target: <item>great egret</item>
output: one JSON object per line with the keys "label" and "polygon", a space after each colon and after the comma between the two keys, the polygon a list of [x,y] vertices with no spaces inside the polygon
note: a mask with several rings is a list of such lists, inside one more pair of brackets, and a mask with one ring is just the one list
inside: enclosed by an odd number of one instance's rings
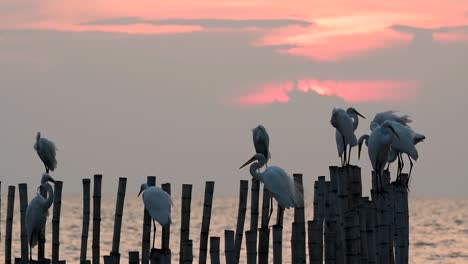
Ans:
{"label": "great egret", "polygon": [[407,127],[409,123],[412,123],[412,121],[408,115],[405,115],[401,116],[396,114],[396,111],[392,110],[389,111],[387,111],[381,112],[376,114],[373,120],[371,121],[370,126],[371,132],[377,125],[380,126],[387,120],[397,122]]}
{"label": "great egret", "polygon": [[300,192],[294,182],[293,178],[288,175],[281,167],[273,166],[266,168],[264,172],[258,172],[257,170],[265,165],[266,159],[264,155],[258,152],[238,169],[241,169],[251,163],[249,170],[252,177],[264,183],[266,189],[271,193],[271,206],[268,221],[269,222],[273,209],[273,197],[276,200],[282,209],[301,206],[303,200]]}
{"label": "great egret", "polygon": [[39,192],[36,197],[32,199],[27,208],[25,216],[25,221],[28,240],[29,245],[30,249],[30,262],[32,259],[32,248],[37,245],[38,241],[41,237],[45,237],[44,230],[47,219],[48,214],[48,210],[52,204],[53,200],[54,192],[52,186],[48,183],[49,181],[55,183],[55,180],[51,176],[47,174],[43,174],[40,187],[47,191],[47,199],[43,197]]}
{"label": "great egret", "polygon": [[156,186],[149,186],[145,183],[141,185],[141,187],[138,196],[143,193],[143,197],[142,198],[145,208],[151,216],[153,223],[153,248],[154,248],[156,227],[155,220],[162,226],[169,225],[172,223],[171,216],[171,207],[173,203],[169,194],[160,188]]}
{"label": "great egret", "polygon": [[[337,148],[340,158],[344,155],[344,159],[342,159],[342,166],[349,165],[350,162],[351,148],[357,145],[357,139],[354,133],[354,131],[357,127],[359,123],[358,116],[359,116],[365,119],[366,118],[362,115],[355,109],[351,107],[346,110],[339,108],[334,108],[332,112],[332,116],[330,122],[332,126],[336,128],[336,134],[335,132]],[[347,160],[347,155],[346,151],[349,144],[349,155]]]}
{"label": "great egret", "polygon": [[56,148],[55,144],[51,141],[45,138],[41,137],[41,133],[37,131],[36,139],[36,143],[34,144],[34,148],[42,161],[44,164],[46,171],[47,175],[49,172],[49,170],[53,171],[55,170],[57,166],[56,153]]}
{"label": "great egret", "polygon": [[[382,173],[388,161],[388,156],[391,145],[395,138],[398,138],[399,136],[393,127],[391,122],[386,121],[380,126],[376,126],[368,138],[368,152],[369,156],[373,169],[380,184],[380,190],[383,188],[381,179]],[[379,187],[376,188],[379,190]]]}
{"label": "great egret", "polygon": [[266,159],[266,167],[268,167],[267,161],[268,163],[268,161],[271,157],[269,150],[269,136],[266,130],[262,125],[259,125],[253,129],[252,130],[253,138],[253,142],[255,149],[256,153],[259,153],[263,155]]}

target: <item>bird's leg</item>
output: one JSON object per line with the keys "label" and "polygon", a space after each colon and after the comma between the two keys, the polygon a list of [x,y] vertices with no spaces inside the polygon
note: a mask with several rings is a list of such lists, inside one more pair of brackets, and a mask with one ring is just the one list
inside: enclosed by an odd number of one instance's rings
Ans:
{"label": "bird's leg", "polygon": [[349,152],[347,165],[351,164],[350,163],[351,151],[352,148],[350,144],[349,148]]}
{"label": "bird's leg", "polygon": [[410,170],[408,176],[407,184],[409,187],[409,180],[411,176],[413,165],[413,163],[411,158],[408,154],[408,157],[410,161]]}
{"label": "bird's leg", "polygon": [[282,227],[283,225],[282,220],[283,216],[284,208],[279,205],[278,204],[277,221],[276,225]]}
{"label": "bird's leg", "polygon": [[400,152],[399,156],[400,154],[401,164],[400,175],[402,173],[404,166],[404,160],[402,155]]}
{"label": "bird's leg", "polygon": [[266,226],[268,226],[271,216],[273,212],[273,198],[270,193],[270,207],[268,221]]}
{"label": "bird's leg", "polygon": [[344,167],[346,165],[347,157],[347,144],[345,142],[345,138],[342,134],[343,141],[344,153],[344,161],[342,165]]}
{"label": "bird's leg", "polygon": [[154,219],[153,220],[153,247],[151,248],[155,248],[155,239],[156,229],[156,225]]}

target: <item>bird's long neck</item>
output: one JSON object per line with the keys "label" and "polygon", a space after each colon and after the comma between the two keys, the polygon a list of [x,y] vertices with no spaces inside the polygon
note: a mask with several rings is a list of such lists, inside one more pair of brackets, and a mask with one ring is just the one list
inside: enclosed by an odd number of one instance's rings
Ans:
{"label": "bird's long neck", "polygon": [[51,185],[47,183],[46,182],[43,186],[46,190],[47,191],[47,195],[46,204],[45,203],[46,208],[50,208],[51,204],[52,205],[54,197],[54,193],[53,189]]}
{"label": "bird's long neck", "polygon": [[354,113],[351,117],[353,120],[353,129],[356,130],[359,124],[359,119],[357,115],[355,114]]}
{"label": "bird's long neck", "polygon": [[266,161],[263,157],[258,160],[258,161],[251,164],[249,169],[252,176],[253,177],[258,180],[263,182],[264,174],[264,172],[259,172],[259,169],[263,167],[266,163]]}

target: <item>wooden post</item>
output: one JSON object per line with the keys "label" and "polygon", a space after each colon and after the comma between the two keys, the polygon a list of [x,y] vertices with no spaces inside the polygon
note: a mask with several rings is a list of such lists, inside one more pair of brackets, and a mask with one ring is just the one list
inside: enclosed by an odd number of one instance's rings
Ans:
{"label": "wooden post", "polygon": [[220,264],[220,256],[219,252],[220,244],[220,237],[210,237],[210,260],[211,264]]}
{"label": "wooden post", "polygon": [[184,264],[188,264],[193,263],[193,241],[191,240],[186,240],[184,244],[184,253],[183,262]]}
{"label": "wooden post", "polygon": [[[161,249],[162,253],[161,257],[162,263],[170,264],[171,262],[170,238],[170,225],[166,225],[162,227],[162,232]],[[171,184],[169,183],[164,183],[166,184],[162,184],[162,190],[163,190],[170,195],[171,193]]]}
{"label": "wooden post", "polygon": [[203,207],[203,215],[201,227],[200,241],[199,254],[199,264],[205,264],[207,257],[207,252],[209,233],[210,223],[211,217],[212,203],[215,183],[212,181],[207,181],[205,184],[204,202]]}
{"label": "wooden post", "polygon": [[[142,245],[141,260],[142,264],[148,264],[149,262],[150,246],[151,233],[152,223],[151,217],[145,207],[144,212],[143,226],[142,239]],[[147,182],[148,186],[155,186],[156,184],[156,177],[154,176],[148,176],[147,178]]]}
{"label": "wooden post", "polygon": [[323,233],[320,231],[323,231],[323,224],[318,220],[314,220],[312,221],[308,221],[308,236],[309,258],[309,263],[314,264],[319,264],[323,263],[323,238],[324,240]]}
{"label": "wooden post", "polygon": [[91,179],[87,178],[82,180],[83,190],[83,211],[82,228],[81,245],[80,258],[80,262],[81,264],[85,264],[87,259],[87,250],[88,234],[89,230],[90,210],[90,180]]}
{"label": "wooden post", "polygon": [[183,262],[184,251],[184,247],[185,243],[189,240],[190,225],[191,199],[192,189],[192,185],[190,184],[183,184],[182,189],[182,197],[181,216],[180,247],[179,262],[182,264]]}
{"label": "wooden post", "polygon": [[247,264],[254,264],[256,263],[257,253],[256,255],[257,247],[256,239],[257,237],[257,231],[255,230],[249,230],[245,232],[246,240],[247,261]]}
{"label": "wooden post", "polygon": [[101,211],[100,213],[101,207],[101,193],[102,175],[97,174],[94,175],[93,206],[93,229],[92,252],[92,264],[99,264],[100,260],[100,231]]}
{"label": "wooden post", "polygon": [[300,193],[300,197],[302,200],[299,207],[294,208],[294,221],[292,225],[293,226],[292,231],[291,246],[292,244],[291,251],[291,257],[295,259],[294,263],[306,263],[305,227],[304,199],[302,174],[296,174],[293,174],[294,181],[296,186]]}
{"label": "wooden post", "polygon": [[344,219],[343,208],[344,204],[343,199],[344,198],[343,189],[341,186],[343,186],[342,182],[344,177],[340,176],[342,167],[331,166],[330,168],[331,188],[331,198],[333,205],[333,215],[330,219],[334,219],[336,224],[334,227],[335,233],[335,258],[336,263],[345,263],[345,257],[346,259],[345,250],[345,242]]}
{"label": "wooden post", "polygon": [[[251,206],[250,211],[251,209],[250,224],[250,230],[252,231],[249,235],[250,240],[246,242],[249,243],[251,247],[246,250],[248,255],[250,251],[250,256],[255,256],[255,258],[250,258],[251,264],[256,264],[257,260],[256,261],[257,251],[257,234],[258,228],[259,206],[259,202],[260,182],[252,177],[251,196]],[[249,257],[248,259],[247,261],[249,261]]]}
{"label": "wooden post", "polygon": [[25,214],[27,209],[28,203],[27,183],[20,183],[19,186],[20,207],[21,227],[21,258],[23,263],[27,263],[29,259],[28,251],[27,230],[26,232],[25,221]]}
{"label": "wooden post", "polygon": [[129,264],[139,264],[140,261],[139,256],[139,252],[137,251],[131,251],[133,252],[129,252]]}
{"label": "wooden post", "polygon": [[[385,199],[388,199],[388,195],[387,188],[389,176],[388,173],[384,173],[384,174],[381,180],[383,185],[383,193],[374,192],[375,201],[377,213],[377,220],[376,224],[377,238],[377,263],[386,264],[390,264],[390,258],[389,251],[390,243],[389,238],[390,234],[389,222],[386,218],[388,214],[387,212],[387,208]],[[377,180],[374,171],[373,173],[373,178]]]}
{"label": "wooden post", "polygon": [[112,245],[112,251],[109,253],[114,263],[118,264],[120,261],[120,252],[119,254],[120,239],[121,227],[123,215],[124,203],[126,191],[126,186],[127,178],[124,177],[120,177],[119,180],[117,195],[116,209],[115,210],[114,225]]}
{"label": "wooden post", "polygon": [[273,226],[273,263],[276,264],[281,264],[282,262],[282,244],[283,236],[282,231],[283,227],[282,226],[277,224]]}
{"label": "wooden post", "polygon": [[[46,229],[46,224],[43,228],[43,233],[42,231],[41,237],[38,238],[38,248],[37,246],[38,252],[38,259],[41,260],[45,258],[45,245],[46,237],[45,239]],[[45,188],[40,188],[40,193],[42,197],[47,198],[47,192]]]}
{"label": "wooden post", "polygon": [[408,199],[407,184],[408,174],[401,174],[401,183],[395,183],[395,263],[409,263],[408,254],[409,256],[409,224],[408,203]]}
{"label": "wooden post", "polygon": [[53,206],[52,229],[52,263],[54,264],[58,264],[59,260],[60,237],[59,233],[60,231],[60,222],[61,206],[61,202],[63,183],[62,181],[56,181],[54,185],[54,199]]}
{"label": "wooden post", "polygon": [[10,186],[9,185],[8,190],[7,210],[6,221],[5,244],[5,264],[11,264],[11,254],[12,234],[13,218],[14,214],[15,190],[15,186]]}
{"label": "wooden post", "polygon": [[234,247],[234,231],[230,230],[225,230],[225,254],[226,264],[233,264],[235,260],[234,255],[234,251],[233,253]]}
{"label": "wooden post", "polygon": [[360,230],[359,215],[357,211],[351,210],[346,213],[345,218],[345,224],[346,258],[346,263],[353,264],[357,264],[361,263],[360,248]]}
{"label": "wooden post", "polygon": [[262,212],[261,228],[260,228],[259,232],[258,255],[258,264],[268,264],[269,246],[269,233],[268,220],[270,204],[270,194],[268,190],[264,187],[263,189]]}
{"label": "wooden post", "polygon": [[369,198],[367,197],[363,197],[360,204],[358,208],[360,227],[360,239],[361,263],[367,263],[369,262],[368,245],[368,240],[367,242],[368,236],[367,232],[368,230],[367,216],[369,209],[368,211],[368,206]]}
{"label": "wooden post", "polygon": [[241,180],[240,183],[239,198],[239,202],[237,222],[235,237],[234,246],[234,263],[237,264],[239,263],[241,247],[242,245],[242,238],[243,238],[245,218],[247,209],[248,184],[248,181],[244,180]]}

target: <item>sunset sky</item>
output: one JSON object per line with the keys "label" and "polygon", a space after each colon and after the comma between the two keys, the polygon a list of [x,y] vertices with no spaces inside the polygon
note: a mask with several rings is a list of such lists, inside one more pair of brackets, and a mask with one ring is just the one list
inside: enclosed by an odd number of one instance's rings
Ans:
{"label": "sunset sky", "polygon": [[[468,182],[464,168],[468,155],[468,140],[464,139],[468,125],[463,111],[466,106],[468,75],[468,0],[327,1],[303,0],[279,1],[253,0],[245,1],[203,0],[199,1],[47,0],[38,1],[2,0],[0,4],[0,118],[3,142],[0,152],[3,184],[38,183],[42,167],[32,148],[36,130],[57,142],[59,166],[53,175],[65,181],[66,194],[80,193],[79,180],[95,173],[104,173],[104,190],[113,194],[119,175],[133,179],[128,187],[136,190],[147,174],[175,184],[192,183],[201,191],[204,180],[216,180],[218,194],[235,194],[239,179],[249,179],[248,170],[238,171],[238,167],[253,154],[251,129],[261,123],[270,131],[272,162],[290,172],[303,172],[310,187],[318,175],[328,175],[328,166],[339,164],[334,141],[334,131],[329,122],[332,108],[353,106],[366,116],[356,134],[369,133],[369,122],[377,112],[393,109],[412,116],[414,130],[427,136],[427,141],[419,145],[420,159],[415,166],[411,189],[413,195],[465,195]],[[369,188],[369,162],[365,154],[363,160],[352,162],[363,166],[365,189]]]}

